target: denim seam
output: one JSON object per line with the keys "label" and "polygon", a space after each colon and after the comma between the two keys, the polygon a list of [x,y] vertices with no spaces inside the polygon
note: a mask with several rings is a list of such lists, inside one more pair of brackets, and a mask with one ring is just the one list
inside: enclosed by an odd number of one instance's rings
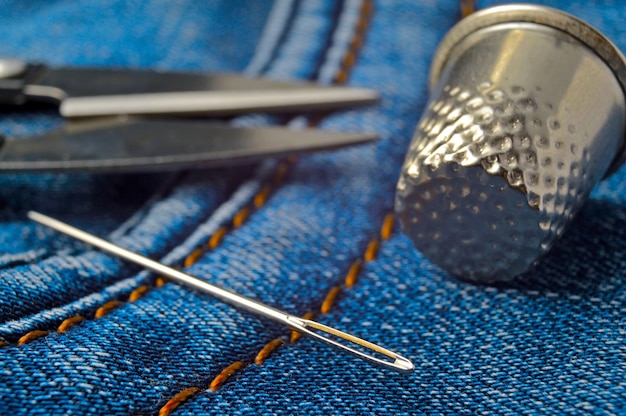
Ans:
{"label": "denim seam", "polygon": [[[236,229],[251,212],[250,208],[245,208],[241,212],[234,213],[233,224]],[[254,197],[254,203],[258,205],[262,201],[264,202],[268,195],[268,185],[263,185],[260,193]],[[209,243],[214,242],[218,242],[226,235],[226,230],[224,226],[213,234]],[[194,257],[199,258],[201,254],[203,254],[201,249],[195,249],[190,258],[185,260],[182,265],[185,267],[194,263],[195,261]],[[255,174],[258,180],[258,182],[265,181],[267,177],[259,179],[263,172],[260,171]],[[277,48],[281,48],[287,37],[283,36],[281,38],[281,43],[274,45]],[[292,5],[293,9],[291,15],[298,9],[300,3],[296,1],[295,5]],[[284,30],[291,30],[291,22],[286,22],[288,27]],[[285,170],[282,174],[286,174],[286,170],[282,164],[277,168]],[[93,292],[91,294],[101,293],[101,291]],[[33,340],[29,337],[26,337],[25,340]],[[215,248],[217,244],[212,244],[212,248]],[[89,293],[83,296],[83,298],[90,295]],[[171,251],[176,251],[176,247]],[[4,340],[0,339],[0,343]]]}
{"label": "denim seam", "polygon": [[[133,228],[149,210],[153,206],[168,195],[177,183],[182,179],[182,175],[175,175],[164,180],[162,185],[140,206],[138,210],[134,213],[114,230],[109,233],[109,239],[117,239],[123,237],[134,229]],[[60,255],[61,251],[51,252],[44,250],[41,250],[26,259],[16,259],[1,266],[0,271],[7,271],[19,266],[34,264]],[[63,250],[64,255],[77,256],[91,251],[86,248],[71,249]],[[24,254],[28,253],[33,251],[25,251]]]}
{"label": "denim seam", "polygon": [[274,4],[257,48],[255,54],[244,71],[245,74],[252,75],[263,73],[270,67],[271,63],[275,60],[281,44],[283,44],[290,30],[294,20],[294,17],[300,4],[300,0],[288,0],[288,7],[279,7],[278,4]]}
{"label": "denim seam", "polygon": [[[250,69],[256,56],[252,57],[250,62],[244,72],[249,75],[254,75],[267,70],[276,56],[276,51],[281,48],[286,39],[286,34],[291,28],[293,19],[281,20],[276,11],[281,8],[275,4],[258,45],[255,55],[263,51],[269,55],[262,67],[253,74]],[[118,238],[122,237],[132,230],[149,209],[161,200],[186,176],[187,172],[183,172],[168,178],[160,188],[133,215],[115,230],[109,234],[109,238]],[[269,184],[265,184],[259,193],[254,197],[253,204],[257,209],[264,204],[270,193]],[[48,335],[51,331],[33,330],[19,338],[29,342],[44,335]],[[213,234],[209,242],[211,250],[215,248],[224,236],[226,231],[224,227]],[[280,29],[281,34],[276,40],[267,35],[268,28],[275,31],[276,23],[281,23],[284,28]],[[250,212],[249,208],[246,212],[240,212],[235,215],[235,228],[242,223]],[[288,16],[293,17],[299,6],[299,0],[295,0],[290,3]],[[64,320],[58,327],[65,327],[66,322],[73,322],[74,318],[78,317],[82,320],[86,319],[80,315],[76,315]],[[151,286],[141,285],[129,295],[129,302],[134,292],[139,289],[147,291],[144,286],[151,290]],[[0,348],[10,344],[0,337]],[[86,293],[81,298],[101,292],[102,291]],[[278,168],[283,170],[282,175],[286,174],[286,170],[280,163]],[[262,169],[254,175],[258,177],[263,173]],[[231,200],[236,191],[226,200]],[[39,335],[34,338],[31,333]],[[270,45],[265,47],[263,43]],[[176,247],[170,251],[176,251]]]}
{"label": "denim seam", "polygon": [[[101,318],[114,309],[124,304],[122,301],[114,300],[106,303],[96,310],[93,318],[97,319]],[[231,229],[236,228],[242,224],[251,212],[250,207],[244,207],[233,216]],[[83,316],[78,315],[68,318],[59,325],[58,332],[65,332],[73,326],[85,320]],[[256,195],[253,199],[253,204],[259,207],[264,204],[271,190],[265,185]],[[27,334],[21,338],[19,343],[26,343],[51,333],[47,331],[34,330]],[[258,355],[257,361],[261,360],[270,355],[272,351],[282,343],[275,340],[268,344]],[[132,291],[128,298],[127,303],[137,299],[149,291],[150,287],[143,285]],[[227,232],[221,227],[209,240],[208,244],[209,248],[214,247],[218,244]],[[239,370],[240,364],[235,363],[222,371],[221,376],[225,381],[230,374]],[[195,249],[185,260],[186,265],[191,265],[199,258],[201,254]],[[354,63],[354,59],[349,59],[342,62],[342,73],[349,70]],[[277,174],[284,177],[288,170],[288,166],[281,164],[277,170]],[[354,49],[352,43],[350,48]],[[355,45],[360,46],[360,42]]]}
{"label": "denim seam", "polygon": [[[213,250],[219,246],[225,236],[231,231],[240,227],[251,214],[262,207],[266,203],[272,192],[284,179],[288,171],[289,164],[295,163],[295,158],[288,158],[277,166],[269,181],[254,195],[249,204],[239,209],[233,217],[230,226],[224,225],[209,237],[205,244],[197,248],[183,259],[183,268],[191,267],[203,255]],[[151,290],[161,286],[165,283],[166,279],[158,276],[151,285],[144,284],[132,290],[125,300],[118,299],[108,301],[96,309],[91,318],[80,315],[74,315],[62,321],[56,331],[62,334],[75,325],[86,320],[100,319],[120,306],[134,302]],[[42,330],[31,330],[18,339],[17,344],[22,345],[51,334],[56,332]],[[8,342],[0,341],[0,347],[9,346]]]}
{"label": "denim seam", "polygon": [[[344,278],[342,283],[331,288],[319,309],[321,316],[329,313],[338,295],[344,291],[353,287],[362,269],[362,265],[376,260],[380,247],[381,242],[388,240],[391,236],[394,228],[395,215],[390,213],[385,216],[381,226],[379,235],[370,240],[361,257],[354,260]],[[283,345],[295,344],[300,338],[301,334],[292,330],[288,341],[282,337],[276,338],[266,343],[257,353],[254,360],[254,364],[261,365],[268,359],[275,350]],[[174,396],[164,405],[159,409],[159,416],[168,416],[177,408],[189,399],[206,390],[196,385],[185,389]],[[217,391],[232,376],[243,370],[251,364],[243,361],[235,361],[223,369],[211,382],[208,387],[208,391]],[[316,313],[311,311],[303,315],[303,319],[311,319],[315,318]]]}
{"label": "denim seam", "polygon": [[[342,284],[335,286],[331,288],[320,308],[321,314],[328,314],[337,296],[342,290],[353,286],[361,269],[361,263],[375,260],[381,239],[388,239],[392,231],[394,215],[389,213],[383,221],[380,236],[372,239],[368,244],[361,259],[355,260],[350,266]],[[334,83],[345,83],[348,79],[350,72],[354,66],[368,29],[373,13],[373,0],[364,0],[359,11],[359,17],[346,52],[341,61],[339,69],[334,79]],[[187,388],[175,395],[162,406],[159,411],[159,416],[168,416],[188,399],[203,391],[202,387],[194,387]],[[223,369],[209,384],[209,391],[216,391],[233,375],[246,368],[248,364],[243,361],[235,361]],[[273,352],[285,342],[282,338],[275,338],[264,345],[256,355],[254,362],[260,366]],[[300,338],[300,334],[292,332],[290,336],[290,342],[294,343]],[[315,316],[315,312],[309,311],[304,316],[307,320]],[[314,126],[317,122],[309,122],[309,126]]]}
{"label": "denim seam", "polygon": [[176,172],[164,180],[160,187],[146,202],[115,230],[109,233],[109,238],[114,239],[120,238],[133,230],[143,219],[154,205],[169,195],[179,182],[180,183],[187,176],[187,172]]}

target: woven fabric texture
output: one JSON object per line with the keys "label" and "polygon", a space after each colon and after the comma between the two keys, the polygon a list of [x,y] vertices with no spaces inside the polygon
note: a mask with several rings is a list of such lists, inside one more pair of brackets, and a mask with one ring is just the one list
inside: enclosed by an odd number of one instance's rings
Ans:
{"label": "woven fabric texture", "polygon": [[[484,286],[463,282],[442,271],[417,252],[392,220],[394,190],[404,154],[428,98],[427,71],[438,42],[461,17],[458,0],[223,1],[88,1],[84,2],[0,0],[0,55],[63,65],[84,65],[237,72],[279,79],[301,79],[375,88],[382,94],[380,105],[316,118],[247,116],[232,121],[239,125],[286,124],[295,129],[308,124],[329,130],[374,132],[382,136],[378,142],[352,148],[241,167],[164,173],[101,175],[1,174],[0,186],[0,414],[364,414],[626,414],[626,232],[626,169],[601,182],[563,239],[536,269],[506,285]],[[310,314],[323,323],[350,332],[406,355],[417,367],[409,376],[378,368],[189,289],[162,280],[133,266],[25,220],[29,209],[39,210],[214,283],[299,316]],[[620,47],[626,49],[626,7],[617,0],[540,2],[575,14],[599,28]],[[5,109],[0,118],[0,132],[17,138],[60,126],[63,121],[52,109],[26,113]],[[479,1],[480,8],[502,2]]]}

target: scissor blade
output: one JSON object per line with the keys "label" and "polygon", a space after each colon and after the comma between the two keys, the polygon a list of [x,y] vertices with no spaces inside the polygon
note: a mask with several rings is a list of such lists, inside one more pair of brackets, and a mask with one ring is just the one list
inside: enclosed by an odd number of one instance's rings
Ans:
{"label": "scissor blade", "polygon": [[224,74],[210,74],[163,72],[126,69],[80,68],[43,68],[38,76],[24,87],[24,92],[29,99],[59,102],[61,114],[65,117],[84,117],[126,114],[139,115],[175,114],[232,115],[246,113],[251,111],[274,112],[325,111],[375,103],[379,97],[375,91],[361,88],[329,87],[303,82],[286,82]]}
{"label": "scissor blade", "polygon": [[67,118],[114,115],[119,114],[148,115],[196,115],[227,116],[252,112],[291,113],[322,110],[327,111],[365,104],[376,100],[376,96],[370,90],[362,89],[329,89],[277,90],[255,91],[225,91],[173,93],[162,93],[68,98],[63,101],[60,107],[60,114]]}
{"label": "scissor blade", "polygon": [[191,120],[129,119],[112,124],[108,122],[98,122],[87,128],[83,123],[77,128],[70,126],[46,135],[25,139],[5,140],[0,151],[0,171],[85,171],[108,172],[132,171],[136,172],[188,168],[211,167],[245,163],[268,157],[332,149],[375,140],[375,135],[363,134],[335,133],[312,129],[294,130],[278,127],[237,128],[223,123]]}

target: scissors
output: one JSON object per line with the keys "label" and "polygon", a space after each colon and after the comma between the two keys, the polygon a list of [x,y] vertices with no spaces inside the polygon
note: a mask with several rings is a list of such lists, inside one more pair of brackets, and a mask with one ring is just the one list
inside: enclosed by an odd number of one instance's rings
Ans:
{"label": "scissors", "polygon": [[17,139],[0,136],[0,172],[27,172],[40,171],[57,172],[88,171],[99,172],[142,171],[221,166],[254,161],[267,157],[332,149],[377,140],[374,134],[329,132],[313,129],[294,130],[281,127],[236,127],[209,117],[228,117],[253,112],[293,114],[316,111],[326,112],[375,103],[379,98],[376,92],[368,89],[318,85],[312,83],[279,81],[228,74],[208,74],[129,69],[53,67],[14,59],[0,59],[0,105],[27,111],[30,103],[44,103],[54,105],[66,122],[63,127],[42,135]]}

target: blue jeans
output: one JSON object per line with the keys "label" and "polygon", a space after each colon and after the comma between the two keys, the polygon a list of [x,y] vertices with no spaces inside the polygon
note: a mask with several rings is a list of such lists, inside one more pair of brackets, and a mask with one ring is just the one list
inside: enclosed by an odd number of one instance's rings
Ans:
{"label": "blue jeans", "polygon": [[[478,286],[455,279],[426,260],[399,231],[391,215],[395,185],[404,153],[428,96],[426,82],[430,58],[443,35],[460,17],[458,1],[389,0],[212,2],[65,2],[1,0],[0,55],[59,64],[124,66],[211,71],[235,71],[275,78],[294,78],[377,88],[384,98],[377,107],[333,114],[316,123],[321,129],[376,132],[382,137],[378,143],[286,160],[269,160],[254,166],[169,173],[101,175],[2,174],[0,185],[0,413],[53,414],[384,414],[569,413],[622,414],[626,412],[626,272],[626,196],[624,168],[601,184],[560,243],[536,269],[506,286]],[[358,335],[410,357],[417,367],[410,376],[377,368],[187,288],[181,287],[25,220],[26,210],[37,209],[206,280],[297,315],[309,314],[324,323]],[[617,1],[544,1],[582,17],[606,33],[619,46],[626,49],[626,9]],[[4,110],[0,132],[22,137],[61,125],[55,111],[42,109],[26,114]],[[252,115],[234,120],[241,125],[268,124],[276,120]],[[309,121],[298,116],[287,123],[297,128]],[[481,8],[498,2],[482,1]]]}

